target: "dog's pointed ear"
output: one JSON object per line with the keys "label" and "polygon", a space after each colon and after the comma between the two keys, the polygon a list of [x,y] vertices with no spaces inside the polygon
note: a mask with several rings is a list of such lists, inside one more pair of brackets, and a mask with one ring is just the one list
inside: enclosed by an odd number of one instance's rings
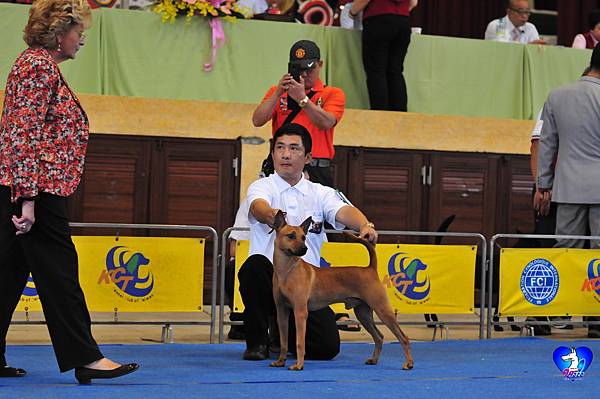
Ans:
{"label": "dog's pointed ear", "polygon": [[276,215],[275,215],[273,227],[276,231],[278,231],[287,224],[285,219],[285,215],[283,211],[279,210],[278,211]]}
{"label": "dog's pointed ear", "polygon": [[305,234],[307,234],[309,228],[313,221],[311,217],[309,216],[301,225],[300,227],[302,228]]}

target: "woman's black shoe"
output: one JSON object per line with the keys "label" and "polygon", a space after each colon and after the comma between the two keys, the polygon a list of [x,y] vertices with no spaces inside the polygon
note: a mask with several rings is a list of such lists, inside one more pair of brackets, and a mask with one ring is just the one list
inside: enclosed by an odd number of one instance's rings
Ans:
{"label": "woman's black shoe", "polygon": [[28,373],[24,370],[19,368],[15,368],[7,366],[0,368],[0,377],[4,377],[8,378],[15,377],[22,377],[26,375]]}
{"label": "woman's black shoe", "polygon": [[116,378],[131,373],[135,371],[139,368],[139,365],[135,363],[130,363],[111,370],[100,370],[92,369],[84,367],[79,367],[75,369],[75,376],[79,383],[86,385],[90,384],[92,379],[107,379]]}

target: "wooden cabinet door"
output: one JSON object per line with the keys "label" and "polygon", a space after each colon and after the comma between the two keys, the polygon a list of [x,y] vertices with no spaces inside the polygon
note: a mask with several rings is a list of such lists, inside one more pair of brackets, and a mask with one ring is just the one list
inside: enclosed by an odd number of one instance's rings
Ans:
{"label": "wooden cabinet door", "polygon": [[[219,236],[227,228],[233,225],[239,197],[239,178],[238,167],[234,167],[234,159],[239,157],[240,146],[238,141],[226,140],[205,140],[161,139],[154,146],[152,158],[152,177],[150,187],[150,223],[211,226],[216,229]],[[209,302],[212,279],[212,240],[209,240],[205,253],[204,294],[205,304]],[[208,237],[205,233],[185,231],[169,231],[169,236]]]}
{"label": "wooden cabinet door", "polygon": [[[423,155],[415,152],[392,150],[366,149],[356,149],[348,153],[348,183],[347,196],[376,226],[378,230],[419,230],[422,207],[422,184],[421,169],[423,162]],[[387,240],[382,236],[382,243],[396,240]]]}
{"label": "wooden cabinet door", "polygon": [[349,157],[352,152],[357,150],[350,147],[345,147],[335,146],[335,155],[331,166],[333,182],[334,182],[334,187],[339,190],[345,194],[347,194],[348,190],[348,181],[349,177],[348,172],[348,161]]}
{"label": "wooden cabinet door", "polygon": [[234,166],[234,159],[239,158],[239,142],[229,140],[205,140],[159,139],[153,149],[152,158],[152,175],[150,187],[149,223],[157,223],[212,226],[219,232],[233,225],[239,194],[239,173],[236,177],[238,168]]}
{"label": "wooden cabinet door", "polygon": [[[150,153],[151,146],[147,139],[121,136],[95,134],[90,136],[83,177],[77,191],[70,199],[70,206],[71,222],[136,223],[145,223],[147,219],[147,204],[149,181]],[[108,234],[106,229],[81,229],[73,231],[76,234]],[[129,235],[142,233],[126,230],[119,233]]]}
{"label": "wooden cabinet door", "polygon": [[[436,153],[431,155],[430,160],[431,172],[427,179],[431,182],[427,225],[429,231],[437,231],[443,220],[453,214],[457,216],[449,227],[448,231],[482,233],[489,238],[495,231],[496,183],[498,156],[494,155]],[[443,244],[460,243],[473,243],[473,239],[456,239],[444,238]]]}
{"label": "wooden cabinet door", "polygon": [[532,233],[534,229],[534,217],[532,201],[533,201],[532,193],[534,181],[531,173],[529,156],[506,155],[502,157],[501,186],[503,188],[498,190],[498,198],[502,198],[502,206],[498,207],[499,216],[500,223],[497,224],[497,233],[506,233],[513,234],[518,232],[526,234]]}

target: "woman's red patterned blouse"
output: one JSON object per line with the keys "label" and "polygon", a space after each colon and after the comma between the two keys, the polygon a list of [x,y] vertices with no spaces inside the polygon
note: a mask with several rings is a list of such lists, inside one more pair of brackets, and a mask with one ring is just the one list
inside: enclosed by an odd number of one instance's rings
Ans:
{"label": "woman's red patterned blouse", "polygon": [[28,48],[18,57],[7,79],[3,111],[0,127],[0,185],[11,187],[12,201],[22,198],[32,198],[42,192],[63,196],[71,195],[78,186],[83,170],[89,134],[89,125],[87,116],[76,97],[64,80],[57,65],[47,50],[40,48]]}

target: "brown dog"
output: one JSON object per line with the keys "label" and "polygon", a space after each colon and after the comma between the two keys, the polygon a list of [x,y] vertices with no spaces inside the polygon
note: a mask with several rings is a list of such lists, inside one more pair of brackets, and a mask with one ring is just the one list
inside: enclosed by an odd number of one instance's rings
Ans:
{"label": "brown dog", "polygon": [[345,303],[347,308],[354,308],[357,318],[371,335],[375,344],[373,355],[365,363],[372,365],[377,364],[383,344],[383,335],[374,323],[373,310],[398,339],[407,357],[402,369],[412,369],[414,364],[409,345],[409,339],[402,331],[397,323],[384,287],[378,278],[376,254],[372,244],[352,234],[347,234],[357,242],[361,242],[369,250],[370,260],[369,267],[345,267],[319,268],[307,263],[300,258],[308,251],[305,242],[307,232],[312,222],[310,217],[303,222],[301,226],[291,226],[286,223],[284,213],[279,211],[275,218],[274,228],[277,233],[275,244],[273,262],[274,266],[273,285],[274,299],[276,304],[281,350],[278,360],[270,364],[274,367],[284,367],[287,358],[288,346],[288,329],[289,309],[293,308],[297,333],[297,362],[289,370],[302,370],[304,363],[306,324],[308,311],[321,309],[333,303]]}

